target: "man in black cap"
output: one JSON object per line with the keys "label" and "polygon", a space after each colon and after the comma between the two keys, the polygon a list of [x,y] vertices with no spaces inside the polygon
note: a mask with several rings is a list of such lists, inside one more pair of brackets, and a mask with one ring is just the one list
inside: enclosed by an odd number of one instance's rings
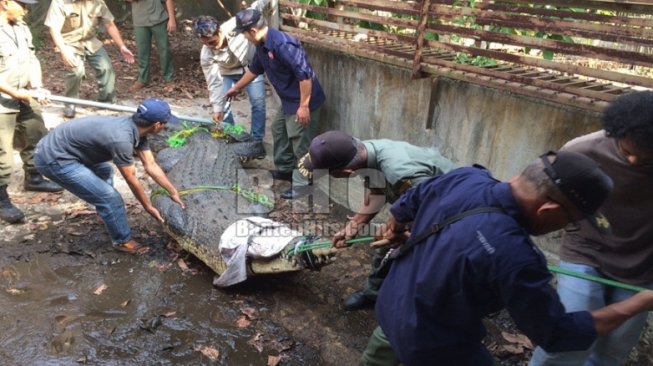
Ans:
{"label": "man in black cap", "polygon": [[606,224],[604,218],[596,211],[610,194],[613,183],[594,161],[583,155],[570,152],[549,152],[530,164],[521,174],[504,183],[494,179],[489,172],[480,166],[461,168],[427,181],[405,193],[392,207],[385,238],[391,240],[405,237],[404,231],[410,226],[411,233],[407,242],[393,252],[394,258],[377,300],[376,313],[379,326],[374,332],[363,356],[363,364],[368,365],[472,365],[477,366],[492,365],[494,361],[481,342],[486,333],[481,319],[506,307],[519,329],[535,343],[552,352],[587,349],[598,335],[604,335],[637,313],[653,309],[653,291],[644,291],[626,301],[593,311],[566,312],[556,292],[550,285],[552,278],[546,267],[546,259],[531,240],[529,235],[540,235],[561,229],[571,223],[585,219]]}
{"label": "man in black cap", "polygon": [[[578,231],[564,233],[560,250],[560,267],[567,270],[619,281],[632,285],[653,289],[653,221],[650,216],[653,211],[653,91],[642,91],[620,96],[605,109],[602,118],[603,130],[574,139],[563,146],[562,150],[581,153],[600,163],[602,169],[614,180],[614,188],[610,197],[601,208],[613,228],[608,234],[582,222]],[[530,366],[594,364],[604,366],[622,365],[638,342],[646,324],[647,314],[640,314],[607,335],[598,338],[589,350],[577,352],[548,353],[539,347],[534,351]],[[557,282],[558,293],[566,309],[572,311],[597,309],[633,296],[632,291],[583,280],[568,276],[560,276]]]}
{"label": "man in black cap", "polygon": [[[63,189],[59,186],[42,178],[33,165],[33,150],[37,143],[47,132],[41,113],[30,92],[26,88],[38,89],[42,87],[41,66],[35,55],[31,32],[23,20],[27,4],[35,4],[35,0],[6,0],[0,2],[0,73],[0,219],[9,223],[19,223],[24,217],[23,212],[11,203],[7,190],[13,168],[13,147],[20,149],[25,175],[24,188],[29,191],[59,192]],[[39,103],[47,103],[46,99],[40,98]]]}
{"label": "man in black cap", "polygon": [[252,43],[256,45],[255,55],[249,64],[248,69],[242,77],[230,90],[225,93],[225,97],[230,98],[234,96],[259,75],[265,73],[281,99],[282,111],[274,119],[271,127],[273,138],[274,161],[277,169],[273,173],[274,179],[292,180],[293,188],[280,194],[282,198],[292,199],[305,195],[309,190],[309,181],[294,170],[299,159],[308,151],[308,147],[317,127],[320,109],[326,98],[315,73],[309,63],[301,43],[290,35],[268,27],[266,21],[258,10],[246,9],[236,14],[236,32],[241,32]]}
{"label": "man in black cap", "polygon": [[177,191],[155,160],[149,148],[147,136],[162,131],[168,123],[177,124],[178,120],[171,112],[169,105],[162,100],[150,98],[141,103],[134,114],[130,117],[92,116],[72,120],[57,127],[41,140],[37,146],[34,159],[36,167],[40,172],[83,200],[95,206],[97,213],[104,222],[115,250],[136,254],[144,254],[150,249],[131,239],[131,230],[127,221],[127,213],[121,195],[113,186],[113,166],[107,162],[113,161],[143,208],[159,222],[163,222],[162,216],[152,204],[137,177],[134,162],[134,152],[139,157],[147,174],[170,194],[171,199],[184,207]]}
{"label": "man in black cap", "polygon": [[[337,131],[330,131],[313,138],[308,153],[299,161],[298,168],[301,175],[311,178],[314,169],[328,170],[330,175],[337,178],[346,178],[359,174],[367,178],[367,193],[364,201],[344,228],[333,237],[333,244],[337,247],[345,247],[345,241],[355,237],[361,226],[370,222],[387,202],[392,203],[406,190],[421,183],[431,177],[445,173],[453,169],[454,164],[433,148],[418,147],[405,142],[385,139],[361,141],[343,132]],[[378,292],[384,277],[378,273],[378,267],[387,251],[386,247],[375,250],[370,273],[363,289],[357,291],[347,297],[344,306],[345,310],[350,311],[373,306]]]}

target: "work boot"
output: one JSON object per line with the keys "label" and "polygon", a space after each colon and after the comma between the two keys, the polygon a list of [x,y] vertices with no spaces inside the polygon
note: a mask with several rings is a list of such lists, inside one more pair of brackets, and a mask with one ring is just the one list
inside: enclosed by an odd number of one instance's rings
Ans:
{"label": "work boot", "polygon": [[31,173],[27,174],[24,183],[24,189],[27,191],[50,192],[59,192],[64,189],[56,183],[45,179],[41,174],[37,172],[38,173]]}
{"label": "work boot", "polygon": [[265,149],[262,141],[258,141],[256,145],[252,148],[253,154],[255,159],[261,160],[265,158],[266,156],[266,151]]}
{"label": "work boot", "polygon": [[69,104],[65,104],[64,107],[63,114],[65,118],[74,118],[76,114],[76,109],[75,105]]}
{"label": "work boot", "polygon": [[8,195],[7,189],[7,185],[2,185],[4,186],[0,186],[0,219],[6,222],[11,224],[19,222],[24,219],[24,214],[15,206],[11,202]]}
{"label": "work boot", "polygon": [[364,290],[358,290],[347,297],[344,303],[344,309],[347,311],[353,311],[365,308],[372,308],[375,304],[375,299],[373,299],[364,294]]}
{"label": "work boot", "polygon": [[132,92],[135,92],[147,87],[147,84],[141,82],[137,80],[130,88],[129,90]]}

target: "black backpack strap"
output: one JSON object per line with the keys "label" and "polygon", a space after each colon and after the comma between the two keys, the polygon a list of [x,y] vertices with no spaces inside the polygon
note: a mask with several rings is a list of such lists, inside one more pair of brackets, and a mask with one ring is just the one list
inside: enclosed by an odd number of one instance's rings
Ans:
{"label": "black backpack strap", "polygon": [[465,211],[449,217],[442,221],[443,222],[433,224],[417,235],[411,235],[407,242],[400,246],[393,256],[396,259],[412,249],[417,244],[423,241],[430,236],[439,232],[444,228],[449,225],[466,217],[482,213],[506,213],[501,207],[480,207]]}

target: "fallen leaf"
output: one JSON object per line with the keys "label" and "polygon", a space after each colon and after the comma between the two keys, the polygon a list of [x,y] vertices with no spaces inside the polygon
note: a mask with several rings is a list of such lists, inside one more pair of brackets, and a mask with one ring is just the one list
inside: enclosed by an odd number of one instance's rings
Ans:
{"label": "fallen leaf", "polygon": [[526,336],[522,334],[516,334],[505,332],[501,332],[502,337],[508,342],[520,345],[528,349],[533,349],[533,345],[529,338]]}
{"label": "fallen leaf", "polygon": [[96,289],[94,292],[95,295],[101,295],[105,289],[109,288],[108,287],[107,285],[103,283],[97,288]]}
{"label": "fallen leaf", "polygon": [[261,333],[257,333],[254,337],[247,342],[249,344],[256,348],[259,353],[261,353],[263,350],[263,342],[262,335]]}
{"label": "fallen leaf", "polygon": [[8,288],[10,289],[6,289],[6,292],[12,295],[19,295],[24,293],[26,291],[14,288]]}
{"label": "fallen leaf", "polygon": [[73,219],[79,216],[86,215],[92,215],[96,214],[96,211],[90,210],[76,210],[69,214],[68,219]]}
{"label": "fallen leaf", "polygon": [[176,311],[169,311],[171,312],[167,312],[163,314],[162,315],[167,318],[174,317],[172,316],[176,315]]}
{"label": "fallen leaf", "polygon": [[216,349],[212,347],[204,345],[195,345],[194,348],[195,351],[198,351],[208,358],[212,361],[216,361],[218,359],[219,355],[219,351]]}
{"label": "fallen leaf", "polygon": [[258,319],[257,312],[257,310],[251,307],[241,307],[240,310],[243,314],[247,316],[247,318],[251,320],[254,320]]}
{"label": "fallen leaf", "polygon": [[126,307],[131,301],[131,299],[129,299],[125,301],[120,304],[121,307]]}
{"label": "fallen leaf", "polygon": [[237,326],[240,328],[244,328],[248,327],[251,323],[250,320],[248,320],[247,316],[244,316],[244,315],[240,317],[239,318],[236,322]]}
{"label": "fallen leaf", "polygon": [[189,269],[184,260],[182,259],[184,258],[179,258],[177,261],[177,265],[179,266],[182,271],[182,272],[186,272],[190,270]]}
{"label": "fallen leaf", "polygon": [[267,366],[277,366],[281,360],[281,357],[279,356],[268,355],[268,359]]}

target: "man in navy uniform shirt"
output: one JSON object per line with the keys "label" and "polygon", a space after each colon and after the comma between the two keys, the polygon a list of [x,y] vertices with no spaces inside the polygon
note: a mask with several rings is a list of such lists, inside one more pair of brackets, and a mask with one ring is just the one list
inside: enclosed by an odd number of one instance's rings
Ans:
{"label": "man in navy uniform shirt", "polygon": [[597,224],[606,222],[597,211],[612,190],[613,182],[588,156],[570,152],[549,152],[531,164],[519,175],[504,183],[496,180],[482,167],[461,168],[431,179],[408,191],[392,207],[385,238],[392,240],[401,237],[411,223],[411,236],[392,265],[379,293],[376,310],[379,327],[374,331],[363,357],[364,365],[436,365],[475,366],[492,365],[494,361],[481,342],[486,332],[482,322],[483,317],[506,308],[519,328],[535,343],[551,352],[587,349],[598,335],[606,334],[637,313],[653,309],[653,291],[641,292],[629,299],[591,312],[583,311],[567,313],[556,292],[549,284],[552,278],[547,269],[545,257],[528,237],[555,231],[585,218]]}
{"label": "man in navy uniform shirt", "polygon": [[307,59],[304,49],[299,41],[290,35],[268,27],[265,19],[258,10],[249,8],[236,14],[236,32],[240,32],[252,43],[256,45],[256,52],[242,78],[229,90],[225,93],[225,98],[231,98],[259,75],[265,73],[281,100],[282,110],[273,120],[271,128],[273,136],[274,162],[277,169],[273,173],[274,179],[292,180],[293,188],[280,194],[282,198],[291,199],[300,197],[308,193],[309,181],[295,170],[298,161],[306,154],[318,124],[319,110],[326,98],[315,73]]}

